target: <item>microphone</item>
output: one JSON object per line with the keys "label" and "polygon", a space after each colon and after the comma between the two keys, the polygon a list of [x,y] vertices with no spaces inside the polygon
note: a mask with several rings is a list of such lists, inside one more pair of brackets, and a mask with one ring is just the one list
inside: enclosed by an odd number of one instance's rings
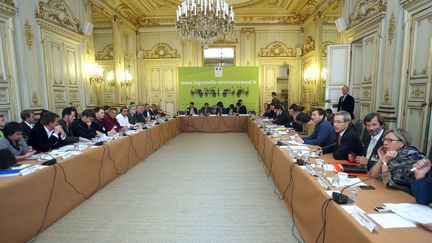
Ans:
{"label": "microphone", "polygon": [[335,145],[337,145],[337,142],[333,143],[329,145],[322,147],[321,146],[321,151],[325,151],[324,150],[329,148]]}
{"label": "microphone", "polygon": [[51,157],[52,159],[46,161],[40,164],[43,165],[48,166],[53,165],[57,163],[56,158],[52,155],[48,153],[39,153],[41,154],[45,154]]}
{"label": "microphone", "polygon": [[371,177],[366,178],[357,182],[352,184],[345,187],[339,192],[333,192],[332,195],[333,198],[336,203],[341,204],[346,204],[348,201],[348,196],[344,195],[343,193],[346,189],[370,179],[375,179],[385,174],[390,173],[402,167],[409,166],[413,164],[403,164],[394,167],[390,170],[385,172],[379,173],[378,175]]}

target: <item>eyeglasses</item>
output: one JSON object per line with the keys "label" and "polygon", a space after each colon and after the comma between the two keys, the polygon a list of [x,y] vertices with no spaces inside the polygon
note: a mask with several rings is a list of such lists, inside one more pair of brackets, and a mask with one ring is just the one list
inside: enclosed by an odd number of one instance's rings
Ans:
{"label": "eyeglasses", "polygon": [[341,124],[346,122],[348,121],[336,121],[336,120],[332,122],[335,124]]}
{"label": "eyeglasses", "polygon": [[387,138],[383,138],[382,140],[383,144],[385,142],[393,143],[391,142],[398,141],[402,141],[399,139],[393,139]]}

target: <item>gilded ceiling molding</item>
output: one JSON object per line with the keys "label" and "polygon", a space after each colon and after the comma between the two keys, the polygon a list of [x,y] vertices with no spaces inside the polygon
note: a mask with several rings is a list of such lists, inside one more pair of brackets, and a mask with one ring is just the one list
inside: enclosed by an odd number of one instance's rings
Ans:
{"label": "gilded ceiling molding", "polygon": [[303,51],[305,55],[306,54],[310,52],[315,50],[315,42],[312,38],[311,36],[307,36],[305,42]]}
{"label": "gilded ceiling molding", "polygon": [[12,0],[0,0],[0,10],[6,11],[4,12],[7,13],[7,14],[12,16],[18,12],[18,10]]}
{"label": "gilded ceiling molding", "polygon": [[27,45],[29,49],[31,49],[33,44],[33,35],[31,26],[28,20],[27,19],[24,25],[24,33],[26,45]]}
{"label": "gilded ceiling molding", "polygon": [[321,56],[323,57],[327,57],[327,49],[328,45],[334,45],[335,43],[331,41],[326,41],[322,42],[320,46],[321,52]]}
{"label": "gilded ceiling molding", "polygon": [[36,16],[37,18],[45,20],[49,22],[52,22],[68,29],[77,33],[81,33],[80,30],[80,24],[79,20],[74,17],[70,8],[64,0],[49,0],[47,3],[43,2],[39,2],[39,11],[37,11]]}
{"label": "gilded ceiling molding", "polygon": [[295,53],[293,48],[289,48],[284,44],[282,42],[276,41],[271,43],[265,48],[261,48],[259,57],[295,57]]}
{"label": "gilded ceiling molding", "polygon": [[113,60],[114,58],[114,48],[113,44],[108,44],[103,48],[101,52],[97,52],[95,55],[95,59],[98,60]]}
{"label": "gilded ceiling molding", "polygon": [[117,12],[130,22],[135,23],[136,21],[139,17],[130,7],[123,3],[119,5],[118,6],[116,9]]}
{"label": "gilded ceiling molding", "polygon": [[357,5],[353,13],[349,15],[349,20],[351,28],[352,27],[357,25],[368,19],[372,16],[386,11],[387,3],[382,1],[383,0],[361,0]]}
{"label": "gilded ceiling molding", "polygon": [[249,40],[251,36],[255,34],[255,28],[249,27],[245,27],[241,29],[241,33],[245,35],[246,39]]}
{"label": "gilded ceiling molding", "polygon": [[13,4],[13,0],[1,0],[1,2],[3,2],[8,5],[15,8],[16,7],[14,3]]}
{"label": "gilded ceiling molding", "polygon": [[388,41],[391,46],[392,44],[392,43],[395,37],[395,21],[396,23],[394,14],[393,12],[389,21],[388,32]]}
{"label": "gilded ceiling molding", "polygon": [[154,59],[173,58],[179,58],[178,51],[167,44],[165,43],[158,43],[149,50],[147,50],[144,58],[147,59]]}

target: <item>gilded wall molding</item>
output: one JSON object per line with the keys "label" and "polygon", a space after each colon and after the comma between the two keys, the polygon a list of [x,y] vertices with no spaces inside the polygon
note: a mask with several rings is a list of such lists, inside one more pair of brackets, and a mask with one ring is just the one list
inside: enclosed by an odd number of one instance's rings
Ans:
{"label": "gilded wall molding", "polygon": [[247,27],[241,29],[241,33],[245,35],[246,39],[249,40],[251,36],[255,34],[255,28],[249,27],[245,28]]}
{"label": "gilded wall molding", "polygon": [[355,11],[351,14],[349,16],[350,27],[356,26],[372,16],[386,11],[387,5],[387,3],[381,0],[360,0],[354,10]]}
{"label": "gilded wall molding", "polygon": [[395,21],[396,23],[394,14],[393,12],[389,21],[388,30],[388,41],[391,46],[392,44],[392,43],[395,37]]}
{"label": "gilded wall molding", "polygon": [[331,41],[326,41],[322,42],[320,47],[321,51],[321,56],[323,57],[327,57],[327,49],[328,45],[334,45],[335,43]]}
{"label": "gilded wall molding", "polygon": [[28,20],[27,19],[24,25],[24,33],[26,45],[27,45],[29,49],[31,49],[33,44],[33,35],[31,26]]}
{"label": "gilded wall molding", "polygon": [[284,43],[277,41],[271,43],[265,48],[261,48],[259,57],[295,57],[295,53],[293,48],[288,48]]}
{"label": "gilded wall molding", "polygon": [[18,12],[18,10],[12,0],[0,0],[0,9],[6,12],[7,14],[12,16]]}
{"label": "gilded wall molding", "polygon": [[98,60],[114,60],[114,48],[113,44],[108,44],[103,48],[101,52],[97,52],[95,55],[95,59]]}
{"label": "gilded wall molding", "polygon": [[304,54],[306,54],[310,52],[315,50],[315,42],[311,36],[307,36],[305,42],[303,50]]}
{"label": "gilded wall molding", "polygon": [[74,17],[70,8],[64,0],[49,0],[47,3],[43,2],[39,2],[39,9],[36,14],[37,18],[46,20],[46,21],[54,23],[77,33],[81,33],[80,30],[80,24],[79,20]]}
{"label": "gilded wall molding", "polygon": [[177,50],[172,48],[172,47],[165,43],[158,43],[149,50],[147,50],[144,58],[147,59],[154,59],[173,58],[179,58],[180,56]]}

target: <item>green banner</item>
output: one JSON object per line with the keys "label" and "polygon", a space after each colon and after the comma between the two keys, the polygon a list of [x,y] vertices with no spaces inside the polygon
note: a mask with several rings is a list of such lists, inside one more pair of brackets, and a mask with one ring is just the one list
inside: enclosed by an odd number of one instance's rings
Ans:
{"label": "green banner", "polygon": [[215,105],[219,101],[223,102],[225,109],[231,104],[236,104],[239,99],[243,99],[243,103],[247,108],[248,112],[251,110],[259,111],[259,68],[257,67],[179,67],[178,71],[179,79],[179,110],[184,111],[189,106],[189,102],[193,101],[198,110],[207,102],[211,106]]}

